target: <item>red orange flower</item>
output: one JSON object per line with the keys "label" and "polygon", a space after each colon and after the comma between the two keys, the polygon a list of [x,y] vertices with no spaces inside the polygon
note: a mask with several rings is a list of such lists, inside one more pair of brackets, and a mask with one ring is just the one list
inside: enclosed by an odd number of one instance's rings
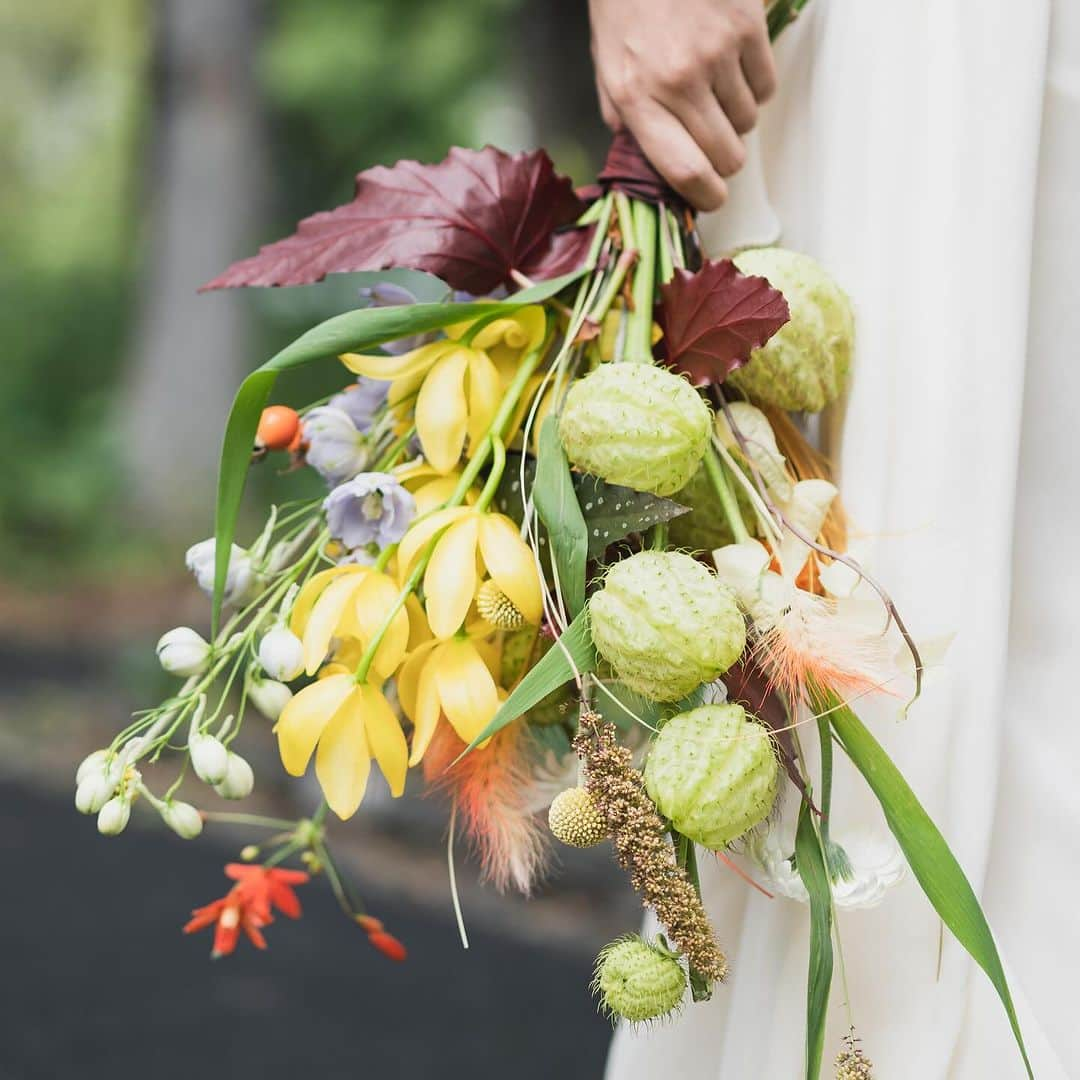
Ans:
{"label": "red orange flower", "polygon": [[225,874],[236,883],[225,896],[207,905],[193,910],[192,917],[183,929],[184,933],[191,933],[216,924],[212,953],[214,958],[230,954],[235,950],[241,929],[256,948],[265,949],[267,945],[261,929],[273,921],[274,909],[295,920],[301,916],[301,905],[293,887],[309,881],[309,875],[302,871],[241,864],[227,864]]}

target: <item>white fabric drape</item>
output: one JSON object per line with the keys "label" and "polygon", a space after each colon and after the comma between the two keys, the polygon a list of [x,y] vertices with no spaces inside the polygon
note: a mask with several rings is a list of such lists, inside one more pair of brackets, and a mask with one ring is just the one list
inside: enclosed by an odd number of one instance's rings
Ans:
{"label": "white fabric drape", "polygon": [[[1080,867],[1080,730],[1066,678],[1080,660],[1073,623],[1080,605],[1080,483],[1072,415],[1080,410],[1080,255],[1080,13],[1074,0],[870,3],[865,0],[815,0],[778,47],[782,93],[766,109],[759,137],[760,165],[738,177],[729,207],[701,223],[710,250],[775,240],[818,257],[853,297],[858,319],[857,369],[844,415],[835,419],[842,494],[878,577],[887,584],[917,637],[955,630],[953,647],[907,719],[898,719],[895,702],[860,703],[859,709],[938,823],[986,906],[1007,966],[1038,1080],[1080,1076],[1080,1027],[1071,1016],[1080,945],[1075,886]],[[1025,1076],[1003,1012],[987,981],[946,931],[910,876],[877,909],[839,913],[854,1020],[879,1080],[1008,1080]],[[808,911],[787,899],[766,900],[709,860],[702,887],[735,973],[709,1004],[688,1006],[680,1020],[637,1033],[619,1030],[609,1062],[609,1080],[793,1080],[802,1075]],[[833,829],[848,821],[883,830],[881,815],[861,779],[839,758]],[[826,1059],[835,1055],[848,1022],[838,978],[831,1003]]]}

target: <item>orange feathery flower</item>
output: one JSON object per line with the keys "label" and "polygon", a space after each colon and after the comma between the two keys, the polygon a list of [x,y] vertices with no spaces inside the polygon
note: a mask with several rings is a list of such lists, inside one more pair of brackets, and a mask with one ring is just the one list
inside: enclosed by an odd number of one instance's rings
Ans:
{"label": "orange feathery flower", "polygon": [[442,787],[451,794],[467,834],[476,846],[481,859],[484,874],[501,892],[511,884],[527,895],[542,868],[547,851],[546,830],[542,828],[528,799],[532,784],[527,729],[521,724],[511,724],[495,735],[486,746],[475,749],[454,764],[466,745],[449,724],[439,724],[423,761],[425,779],[434,786]]}

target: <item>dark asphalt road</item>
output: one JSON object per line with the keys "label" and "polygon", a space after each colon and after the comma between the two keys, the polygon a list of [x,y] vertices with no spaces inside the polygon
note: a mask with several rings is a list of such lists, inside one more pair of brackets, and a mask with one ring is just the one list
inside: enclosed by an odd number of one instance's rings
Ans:
{"label": "dark asphalt road", "polygon": [[223,894],[228,883],[220,869],[232,854],[207,840],[190,845],[156,831],[131,830],[120,839],[104,840],[68,804],[12,784],[0,784],[0,959],[0,1080],[103,1080],[122,1076],[150,1080],[282,1080],[372,1077],[388,1080],[434,1077],[475,1080],[591,1080],[600,1076],[609,1030],[587,994],[590,958],[560,949],[547,951],[488,934],[471,923],[472,950],[462,952],[451,920],[434,921],[429,911],[367,891],[370,906],[411,949],[407,963],[396,965],[373,952],[335,906],[323,881],[302,887],[305,915],[297,924],[280,917],[268,930],[270,950],[261,954],[243,945],[231,959],[209,961],[210,931],[188,938],[179,932],[190,908]]}

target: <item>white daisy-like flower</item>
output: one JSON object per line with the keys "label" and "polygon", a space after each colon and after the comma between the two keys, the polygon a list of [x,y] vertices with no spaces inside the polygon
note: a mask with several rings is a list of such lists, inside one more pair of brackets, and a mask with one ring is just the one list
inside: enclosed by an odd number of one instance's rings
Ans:
{"label": "white daisy-like flower", "polygon": [[[893,836],[886,831],[859,826],[844,835],[840,841],[832,839],[848,860],[844,875],[838,875],[831,885],[835,906],[845,909],[871,908],[879,905],[888,891],[905,878],[907,864]],[[794,864],[794,834],[790,824],[774,823],[768,827],[757,830],[746,839],[744,851],[758,866],[767,880],[762,883],[769,890],[802,903],[808,902],[808,893]]]}

